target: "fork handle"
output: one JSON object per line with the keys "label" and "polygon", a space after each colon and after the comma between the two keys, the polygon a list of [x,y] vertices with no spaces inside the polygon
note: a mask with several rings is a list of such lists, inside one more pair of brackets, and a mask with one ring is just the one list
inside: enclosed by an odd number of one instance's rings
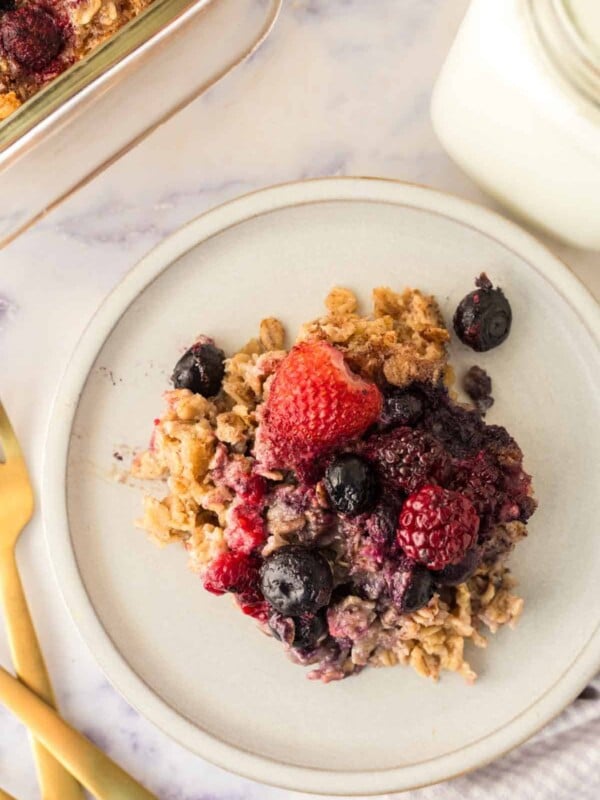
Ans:
{"label": "fork handle", "polygon": [[[12,659],[19,679],[48,704],[55,707],[55,698],[34,627],[18,571],[14,548],[9,548],[0,553],[0,583]],[[83,800],[83,794],[80,786],[73,777],[35,738],[32,745],[43,800]]]}
{"label": "fork handle", "polygon": [[65,722],[58,713],[13,677],[0,666],[0,701],[22,721],[82,783],[99,800],[159,800],[156,796],[146,789],[84,736]]}

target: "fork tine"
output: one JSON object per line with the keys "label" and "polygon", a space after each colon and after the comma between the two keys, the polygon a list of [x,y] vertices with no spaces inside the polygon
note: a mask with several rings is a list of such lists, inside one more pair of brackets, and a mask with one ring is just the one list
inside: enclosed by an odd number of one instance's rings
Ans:
{"label": "fork tine", "polygon": [[23,460],[23,456],[15,434],[8,417],[1,402],[0,403],[0,440],[2,443],[7,462],[16,459]]}

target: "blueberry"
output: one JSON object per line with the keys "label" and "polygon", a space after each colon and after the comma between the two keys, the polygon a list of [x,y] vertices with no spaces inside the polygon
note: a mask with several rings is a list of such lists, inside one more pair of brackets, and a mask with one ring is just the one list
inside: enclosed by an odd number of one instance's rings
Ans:
{"label": "blueberry", "polygon": [[434,585],[431,573],[423,565],[417,564],[404,558],[390,577],[390,589],[393,605],[400,613],[407,614],[412,613],[427,605],[434,592]]}
{"label": "blueberry", "polygon": [[269,620],[269,626],[275,637],[293,647],[301,649],[314,649],[327,636],[327,626],[325,618],[322,613],[316,615],[306,614],[296,618],[292,617],[284,617],[276,611]]}
{"label": "blueberry", "polygon": [[225,353],[209,341],[195,343],[178,361],[173,372],[171,379],[176,388],[184,388],[208,398],[218,394],[224,374],[224,365]]}
{"label": "blueberry", "polygon": [[468,551],[462,561],[457,564],[450,564],[441,570],[433,572],[431,574],[435,583],[439,585],[457,586],[470,578],[477,568],[479,564],[479,553],[476,547]]}
{"label": "blueberry", "polygon": [[424,398],[421,392],[417,390],[409,390],[393,389],[384,395],[384,402],[381,420],[384,426],[410,426],[414,425],[421,419],[424,409]]}
{"label": "blueberry", "polygon": [[374,506],[377,493],[377,482],[372,468],[368,461],[350,453],[336,457],[329,465],[324,476],[324,486],[332,507],[338,512],[354,516],[369,510]]}
{"label": "blueberry", "polygon": [[385,494],[382,501],[367,518],[364,524],[364,528],[372,543],[383,552],[389,550],[393,545],[395,541],[398,524],[398,519],[405,496],[399,490],[395,490],[393,494]]}
{"label": "blueberry", "polygon": [[478,352],[484,352],[496,347],[506,340],[509,334],[512,321],[512,313],[510,305],[501,289],[495,287],[483,272],[476,282],[477,289],[465,296],[456,309],[453,321],[455,332],[462,342]]}
{"label": "blueberry", "polygon": [[332,571],[328,561],[319,551],[295,545],[280,548],[266,558],[261,568],[261,587],[264,596],[274,609],[285,616],[295,617],[304,614],[312,614],[329,603],[333,582]]}

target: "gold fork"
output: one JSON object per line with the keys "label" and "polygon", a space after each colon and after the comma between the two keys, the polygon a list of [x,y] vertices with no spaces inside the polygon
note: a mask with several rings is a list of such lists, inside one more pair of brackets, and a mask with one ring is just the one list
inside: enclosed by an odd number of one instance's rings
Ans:
{"label": "gold fork", "polygon": [[97,800],[158,800],[158,798],[143,786],[85,737],[69,725],[48,705],[0,666],[0,701],[20,719],[81,783]]}
{"label": "gold fork", "polygon": [[[22,452],[4,409],[0,402],[0,439],[5,453],[5,462],[0,464],[0,586],[8,631],[11,656],[19,679],[49,705],[56,706],[55,698],[28,607],[16,563],[16,545],[19,535],[32,516],[33,508],[33,493]],[[80,786],[72,776],[34,739],[32,743],[43,800],[83,800],[83,794]]]}

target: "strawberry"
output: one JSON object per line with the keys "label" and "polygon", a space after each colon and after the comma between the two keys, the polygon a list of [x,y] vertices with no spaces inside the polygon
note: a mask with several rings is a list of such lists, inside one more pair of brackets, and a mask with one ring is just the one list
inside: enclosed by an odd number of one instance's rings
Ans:
{"label": "strawberry", "polygon": [[360,435],[377,420],[382,408],[382,396],[377,386],[352,372],[345,363],[342,353],[325,341],[303,342],[295,346],[281,363],[273,379],[263,412],[259,440],[259,450],[266,450],[267,462],[280,467],[294,467],[307,462]]}

